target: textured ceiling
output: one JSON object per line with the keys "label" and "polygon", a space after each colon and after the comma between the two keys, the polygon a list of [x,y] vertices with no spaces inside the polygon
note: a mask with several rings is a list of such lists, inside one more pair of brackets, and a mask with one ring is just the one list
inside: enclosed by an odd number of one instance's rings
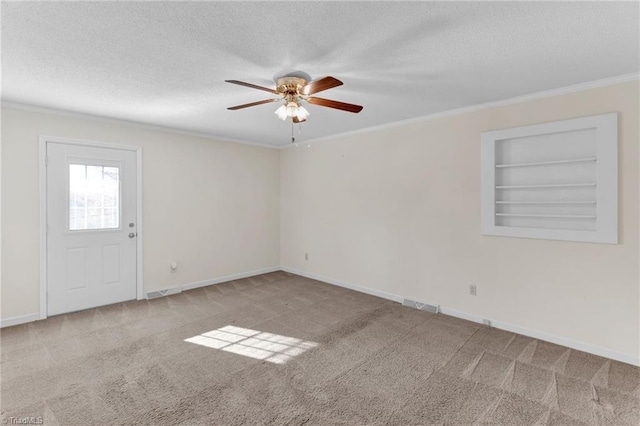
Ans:
{"label": "textured ceiling", "polygon": [[360,115],[309,105],[310,119],[303,125],[298,140],[309,140],[443,111],[639,71],[639,3],[517,2],[312,2],[2,2],[2,79],[3,101],[33,105],[197,132],[228,139],[280,146],[290,143],[291,123],[279,121],[273,113],[278,104],[268,104],[237,111],[227,111],[226,107],[269,98],[269,93],[224,83],[227,78],[273,87],[273,78],[287,71],[301,70],[316,78],[331,75],[343,81],[345,85],[322,93],[321,97],[365,105]]}

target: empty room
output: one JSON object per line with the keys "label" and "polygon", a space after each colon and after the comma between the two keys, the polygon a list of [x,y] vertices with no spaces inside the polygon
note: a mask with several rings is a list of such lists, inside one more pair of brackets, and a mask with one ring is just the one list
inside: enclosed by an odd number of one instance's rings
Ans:
{"label": "empty room", "polygon": [[373,425],[638,426],[640,422],[640,2],[432,2],[4,1],[0,2],[1,82],[0,421],[4,424],[60,426],[87,425]]}

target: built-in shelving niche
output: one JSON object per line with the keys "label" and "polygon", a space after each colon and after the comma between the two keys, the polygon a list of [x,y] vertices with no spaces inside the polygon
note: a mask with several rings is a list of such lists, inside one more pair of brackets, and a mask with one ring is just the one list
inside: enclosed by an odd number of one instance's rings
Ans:
{"label": "built-in shelving niche", "polygon": [[617,113],[594,116],[529,126],[482,133],[482,234],[491,235],[611,243],[617,243]]}

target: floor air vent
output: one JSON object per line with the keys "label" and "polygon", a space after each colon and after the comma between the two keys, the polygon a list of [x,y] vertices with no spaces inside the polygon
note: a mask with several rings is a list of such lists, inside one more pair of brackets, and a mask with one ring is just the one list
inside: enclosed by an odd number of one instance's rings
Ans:
{"label": "floor air vent", "polygon": [[424,303],[419,302],[405,298],[404,300],[403,298],[403,306],[405,306],[434,313],[438,313],[439,311],[439,306],[435,305],[431,305]]}
{"label": "floor air vent", "polygon": [[181,288],[177,287],[177,288],[168,289],[156,291],[153,291],[146,294],[146,298],[149,300],[174,294],[180,293],[181,292]]}

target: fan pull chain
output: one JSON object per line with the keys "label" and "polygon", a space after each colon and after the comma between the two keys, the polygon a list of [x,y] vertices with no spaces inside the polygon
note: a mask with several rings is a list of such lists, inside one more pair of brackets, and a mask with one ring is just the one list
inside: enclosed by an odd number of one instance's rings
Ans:
{"label": "fan pull chain", "polygon": [[295,143],[294,130],[294,124],[292,120],[291,129],[291,142],[292,144]]}

